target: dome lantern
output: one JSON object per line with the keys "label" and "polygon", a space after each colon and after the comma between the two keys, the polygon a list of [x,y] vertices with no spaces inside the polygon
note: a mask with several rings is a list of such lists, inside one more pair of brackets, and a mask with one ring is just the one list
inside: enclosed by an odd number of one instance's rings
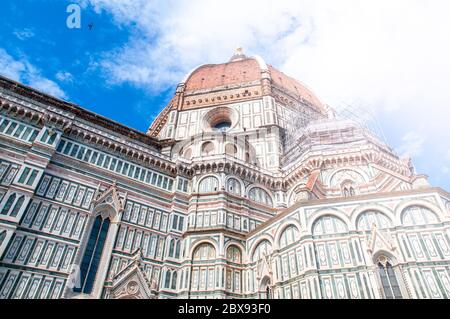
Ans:
{"label": "dome lantern", "polygon": [[247,58],[243,51],[242,47],[237,47],[234,54],[231,58],[229,62],[239,61]]}

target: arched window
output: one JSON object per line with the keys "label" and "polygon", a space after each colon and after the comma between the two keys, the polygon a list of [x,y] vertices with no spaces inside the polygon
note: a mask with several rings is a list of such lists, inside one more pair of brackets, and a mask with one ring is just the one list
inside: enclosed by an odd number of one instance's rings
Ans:
{"label": "arched window", "polygon": [[171,289],[175,290],[176,289],[177,281],[177,273],[178,275],[177,271],[173,271],[172,275],[171,284]]}
{"label": "arched window", "polygon": [[193,260],[195,261],[210,260],[215,260],[216,254],[216,253],[215,249],[213,245],[208,243],[205,243],[201,244],[197,247],[196,248],[193,255]]}
{"label": "arched window", "polygon": [[353,181],[347,180],[341,184],[341,187],[342,195],[345,197],[355,196],[356,194],[355,188],[355,184]]}
{"label": "arched window", "polygon": [[171,239],[169,245],[169,254],[168,252],[169,257],[179,258],[180,252],[180,247],[181,245],[180,240],[175,239]]}
{"label": "arched window", "polygon": [[177,260],[180,256],[181,241],[179,239],[176,244],[175,251],[175,258],[177,258]]}
{"label": "arched window", "polygon": [[207,193],[214,192],[218,191],[219,182],[217,178],[213,176],[209,176],[201,180],[199,186],[199,193]]}
{"label": "arched window", "polygon": [[104,246],[110,223],[109,217],[105,219],[99,214],[95,219],[87,244],[81,264],[80,269],[81,287],[74,288],[74,292],[81,292],[89,295],[92,291],[95,279],[103,250]]}
{"label": "arched window", "polygon": [[268,240],[264,240],[259,243],[254,252],[252,257],[252,261],[255,262],[261,260],[265,256],[271,254],[272,250],[272,246],[270,242]]}
{"label": "arched window", "polygon": [[343,189],[343,195],[344,197],[348,197],[349,196],[349,192],[347,188],[345,186]]}
{"label": "arched window", "polygon": [[347,225],[340,219],[334,216],[328,215],[320,217],[318,220],[317,219],[314,223],[313,228],[313,235],[319,235],[330,234],[343,233],[348,231]]}
{"label": "arched window", "polygon": [[397,277],[390,261],[386,256],[380,256],[377,262],[378,270],[380,278],[383,294],[386,299],[402,299],[402,296]]}
{"label": "arched window", "polygon": [[24,196],[21,196],[17,201],[10,215],[10,216],[15,217],[19,212],[24,202],[25,198]]}
{"label": "arched window", "polygon": [[382,213],[378,211],[366,211],[359,216],[357,220],[357,229],[361,231],[369,231],[371,230],[373,225],[375,224],[379,229],[386,229],[391,227],[392,225],[390,220],[387,216]]}
{"label": "arched window", "polygon": [[11,194],[13,195],[10,195],[3,208],[1,214],[3,215],[7,215],[11,208],[16,198],[16,194]]}
{"label": "arched window", "polygon": [[264,189],[257,187],[253,187],[249,192],[249,198],[254,201],[268,206],[273,206],[272,198],[270,196]]}
{"label": "arched window", "polygon": [[295,242],[299,239],[299,232],[298,228],[294,225],[289,225],[289,226],[285,228],[280,237],[280,248],[283,248]]}
{"label": "arched window", "polygon": [[240,182],[237,179],[233,178],[229,178],[227,182],[227,191],[230,193],[238,195],[241,195],[241,186]]}
{"label": "arched window", "polygon": [[175,239],[171,239],[169,245],[169,254],[168,252],[169,257],[173,257],[175,248],[176,241]]}
{"label": "arched window", "polygon": [[202,149],[202,156],[208,156],[213,155],[214,151],[215,148],[213,143],[211,142],[205,142],[202,146],[201,151]]}
{"label": "arched window", "polygon": [[166,273],[164,284],[164,288],[170,288],[170,284],[172,275],[172,270],[167,270]]}
{"label": "arched window", "polygon": [[351,186],[350,185],[349,190],[350,196],[355,196],[356,194],[356,193],[353,187]]}
{"label": "arched window", "polygon": [[175,290],[177,286],[177,276],[178,274],[176,270],[174,270],[168,269],[165,274],[164,284],[164,288]]}
{"label": "arched window", "polygon": [[225,145],[225,152],[227,155],[234,156],[237,154],[237,147],[233,144],[230,143]]}
{"label": "arched window", "polygon": [[429,224],[438,223],[439,221],[438,217],[429,209],[422,206],[410,206],[403,211],[402,216],[402,223],[404,226],[419,225],[424,225]]}
{"label": "arched window", "polygon": [[230,245],[227,250],[227,260],[234,263],[241,263],[241,257],[242,257],[240,249],[234,245]]}

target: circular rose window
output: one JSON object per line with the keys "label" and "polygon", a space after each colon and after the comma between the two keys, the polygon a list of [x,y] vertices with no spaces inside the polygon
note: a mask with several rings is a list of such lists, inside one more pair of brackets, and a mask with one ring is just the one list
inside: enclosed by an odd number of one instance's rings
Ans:
{"label": "circular rose window", "polygon": [[214,109],[213,109],[206,113],[203,119],[203,126],[206,132],[207,131],[226,132],[232,128],[236,124],[237,120],[236,112],[232,109],[227,107],[219,107]]}

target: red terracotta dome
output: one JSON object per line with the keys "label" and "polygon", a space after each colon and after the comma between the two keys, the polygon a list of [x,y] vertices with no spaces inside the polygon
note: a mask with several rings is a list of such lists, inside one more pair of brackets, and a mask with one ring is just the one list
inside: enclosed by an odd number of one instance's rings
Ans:
{"label": "red terracotta dome", "polygon": [[149,129],[148,134],[156,137],[167,120],[169,112],[177,109],[181,110],[210,107],[233,102],[242,102],[254,99],[255,96],[270,95],[283,104],[294,106],[304,102],[323,115],[327,114],[326,108],[320,101],[313,92],[300,82],[269,65],[259,56],[246,57],[240,48],[228,62],[219,64],[206,64],[198,67],[188,74],[180,84],[176,94],[155,120]]}
{"label": "red terracotta dome", "polygon": [[185,88],[186,92],[210,89],[218,87],[235,85],[255,81],[259,81],[261,77],[261,70],[256,59],[247,59],[236,61],[231,61],[227,63],[214,65],[205,65],[201,66],[192,72],[185,83]]}
{"label": "red terracotta dome", "polygon": [[263,59],[257,56],[252,57],[248,57],[243,54],[239,48],[235,55],[231,58],[229,62],[220,64],[208,64],[200,66],[187,75],[184,81],[186,94],[192,94],[222,88],[229,88],[245,84],[250,85],[260,85],[263,74],[269,74],[272,86],[281,90],[299,99],[305,100],[322,112],[324,112],[325,107],[311,90],[295,79],[285,74],[272,66],[265,63]]}

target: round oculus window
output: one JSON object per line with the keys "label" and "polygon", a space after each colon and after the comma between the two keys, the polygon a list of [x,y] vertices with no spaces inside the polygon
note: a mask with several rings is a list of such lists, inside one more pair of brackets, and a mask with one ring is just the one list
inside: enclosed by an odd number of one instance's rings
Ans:
{"label": "round oculus window", "polygon": [[226,120],[224,120],[215,124],[213,128],[216,131],[224,132],[228,130],[231,126],[231,122]]}
{"label": "round oculus window", "polygon": [[207,112],[203,118],[203,127],[205,131],[221,132],[225,132],[230,130],[236,125],[237,121],[237,115],[236,111],[231,108],[227,107],[217,107]]}

